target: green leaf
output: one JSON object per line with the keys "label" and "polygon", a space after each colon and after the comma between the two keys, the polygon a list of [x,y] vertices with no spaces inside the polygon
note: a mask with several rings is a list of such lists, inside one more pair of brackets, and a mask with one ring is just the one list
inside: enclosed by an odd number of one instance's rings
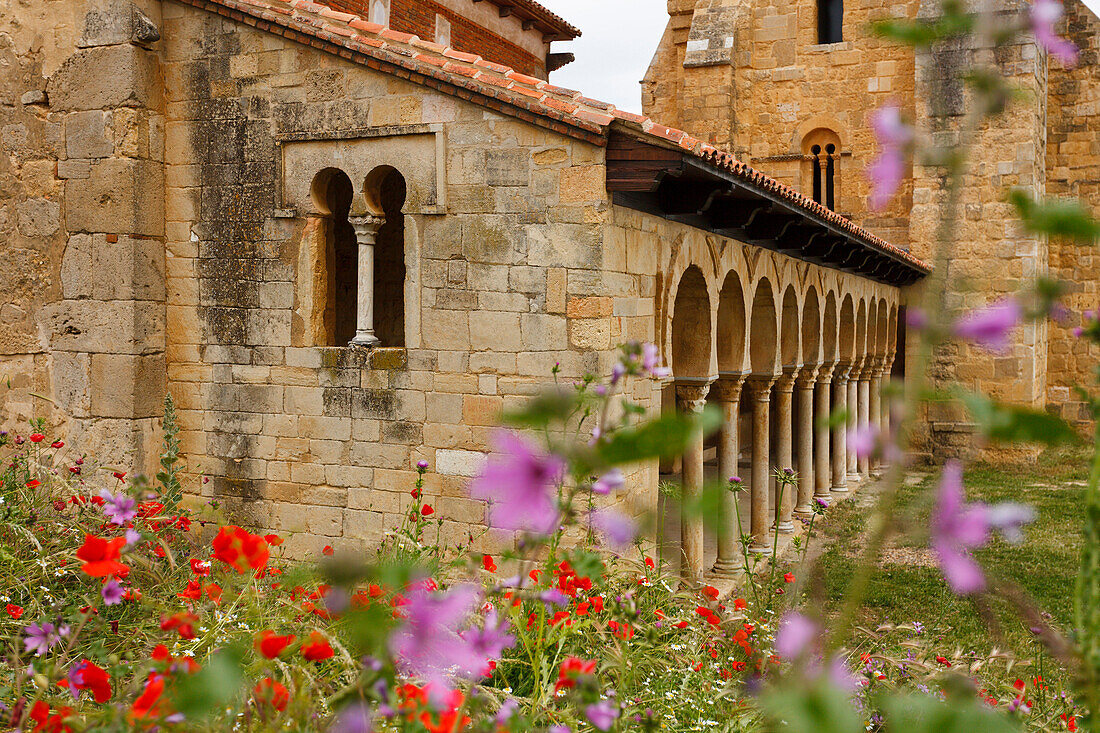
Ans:
{"label": "green leaf", "polygon": [[926,48],[945,40],[955,37],[968,35],[972,32],[975,22],[974,16],[966,12],[963,3],[953,0],[944,0],[942,7],[942,12],[939,17],[932,19],[900,20],[895,19],[872,23],[872,32],[882,37],[917,48]]}
{"label": "green leaf", "polygon": [[993,711],[971,699],[960,696],[952,695],[944,703],[928,695],[910,694],[896,694],[882,700],[882,707],[885,713],[887,733],[973,733],[977,731],[984,733],[1013,733],[1021,729],[1004,715]]}
{"label": "green leaf", "polygon": [[175,675],[175,684],[171,686],[170,697],[174,708],[192,722],[206,718],[229,705],[239,696],[243,679],[241,672],[244,651],[236,647],[216,651],[207,661],[199,672],[189,675]]}
{"label": "green leaf", "polygon": [[865,730],[862,722],[856,713],[849,696],[839,688],[822,678],[809,684],[788,684],[770,691],[761,697],[761,703],[771,719],[775,722],[775,729],[797,733],[852,733]]}
{"label": "green leaf", "polygon": [[716,408],[709,405],[702,413],[690,416],[674,413],[667,413],[654,420],[639,426],[617,431],[597,447],[598,458],[608,467],[642,461],[653,458],[669,457],[681,454],[700,431],[704,436],[713,433],[722,423],[722,413]]}
{"label": "green leaf", "polygon": [[1053,237],[1073,240],[1083,244],[1095,244],[1100,237],[1100,222],[1093,218],[1086,207],[1077,199],[1052,198],[1036,201],[1026,192],[1020,189],[1013,189],[1009,194],[1009,200],[1016,208],[1028,231]]}
{"label": "green leaf", "polygon": [[581,406],[581,398],[576,392],[572,393],[561,389],[545,391],[526,403],[522,409],[506,413],[503,419],[504,423],[513,426],[543,429],[552,425],[566,422],[576,409]]}
{"label": "green leaf", "polygon": [[1076,445],[1082,442],[1081,436],[1063,419],[1043,412],[1024,407],[1000,403],[984,395],[959,389],[959,397],[966,406],[983,435],[995,442],[1010,443],[1040,443],[1048,445]]}

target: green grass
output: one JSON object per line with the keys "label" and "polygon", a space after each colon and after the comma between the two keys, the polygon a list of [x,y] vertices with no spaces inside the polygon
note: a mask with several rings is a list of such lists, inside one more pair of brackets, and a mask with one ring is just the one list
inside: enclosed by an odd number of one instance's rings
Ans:
{"label": "green grass", "polygon": [[[997,538],[977,554],[989,577],[1018,585],[1039,610],[1050,613],[1050,623],[1064,632],[1072,627],[1074,586],[1081,540],[1083,485],[1088,459],[1074,454],[1044,455],[1035,467],[1001,468],[977,465],[966,471],[965,482],[968,500],[989,502],[1014,501],[1031,505],[1037,511],[1037,521],[1027,529],[1027,541],[1013,546]],[[873,577],[857,623],[872,628],[881,623],[903,624],[918,621],[926,627],[936,647],[948,655],[956,649],[982,654],[996,647],[1013,651],[1020,659],[1035,658],[1036,647],[1028,625],[1008,602],[990,595],[963,599],[951,593],[937,567],[885,562]],[[857,565],[868,508],[847,501],[831,510],[822,532],[822,539],[832,543],[820,558],[824,581],[820,589],[826,615],[836,615]],[[894,523],[900,533],[891,544],[911,552],[926,547],[928,518],[938,478],[934,472],[918,485],[902,487]],[[857,649],[868,639],[862,632],[853,632],[848,645]],[[1056,683],[1066,681],[1062,670],[1047,668],[1046,677]]]}

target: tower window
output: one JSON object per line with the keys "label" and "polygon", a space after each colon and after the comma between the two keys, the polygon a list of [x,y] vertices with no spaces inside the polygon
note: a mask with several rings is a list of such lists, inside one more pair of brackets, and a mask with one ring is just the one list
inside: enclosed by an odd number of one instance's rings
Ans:
{"label": "tower window", "polygon": [[824,44],[840,43],[843,39],[843,0],[818,0],[817,6],[818,18],[818,44]]}
{"label": "tower window", "polygon": [[834,211],[839,200],[840,178],[840,139],[836,133],[826,128],[817,128],[806,135],[802,142],[803,159],[802,190],[816,202]]}

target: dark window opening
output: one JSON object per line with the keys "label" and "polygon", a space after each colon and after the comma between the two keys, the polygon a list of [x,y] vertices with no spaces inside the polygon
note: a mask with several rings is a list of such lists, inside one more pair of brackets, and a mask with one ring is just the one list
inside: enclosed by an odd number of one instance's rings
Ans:
{"label": "dark window opening", "polygon": [[812,164],[813,170],[812,172],[813,200],[820,204],[822,200],[821,161],[820,160],[821,149],[819,145],[815,145],[810,149],[813,157]]}
{"label": "dark window opening", "polygon": [[324,271],[326,280],[323,321],[326,346],[345,346],[355,336],[357,315],[357,254],[358,246],[355,231],[348,219],[353,196],[353,187],[350,179],[342,170],[332,168],[321,172],[316,179],[315,193],[324,212],[325,248]]}
{"label": "dark window opening", "polygon": [[377,192],[378,201],[384,213],[385,219],[377,234],[375,250],[374,287],[374,307],[375,333],[382,347],[403,347],[405,343],[404,289],[406,274],[404,246],[404,216],[402,210],[407,194],[405,178],[396,170],[390,169],[382,179]]}
{"label": "dark window opening", "polygon": [[843,0],[818,0],[817,8],[818,16],[818,44],[824,44],[840,43],[843,39]]}
{"label": "dark window opening", "polygon": [[826,146],[827,159],[826,166],[826,180],[825,184],[826,200],[825,205],[831,210],[835,210],[835,156],[836,148],[832,143]]}

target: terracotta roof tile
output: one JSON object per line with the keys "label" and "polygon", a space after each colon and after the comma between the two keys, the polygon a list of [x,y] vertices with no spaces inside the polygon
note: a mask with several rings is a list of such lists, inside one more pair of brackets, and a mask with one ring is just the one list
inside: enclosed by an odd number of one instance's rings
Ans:
{"label": "terracotta roof tile", "polygon": [[[350,14],[337,12],[310,0],[180,0],[207,9],[223,8],[223,13],[238,18],[244,13],[270,22],[271,30],[301,40],[297,35],[312,36],[337,47],[331,51],[352,59],[350,51],[396,67],[429,80],[434,88],[461,90],[461,96],[536,122],[541,117],[549,128],[599,144],[605,144],[612,123],[629,126],[635,135],[650,136],[656,145],[665,140],[746,182],[777,195],[875,249],[881,250],[923,272],[930,271],[924,263],[794,190],[749,167],[730,154],[693,137],[683,131],[658,124],[647,117],[617,109],[611,104],[586,97],[578,91],[551,84],[473,55],[374,24]],[[536,7],[548,12],[532,0],[507,0],[512,6],[525,6],[534,13]]]}

